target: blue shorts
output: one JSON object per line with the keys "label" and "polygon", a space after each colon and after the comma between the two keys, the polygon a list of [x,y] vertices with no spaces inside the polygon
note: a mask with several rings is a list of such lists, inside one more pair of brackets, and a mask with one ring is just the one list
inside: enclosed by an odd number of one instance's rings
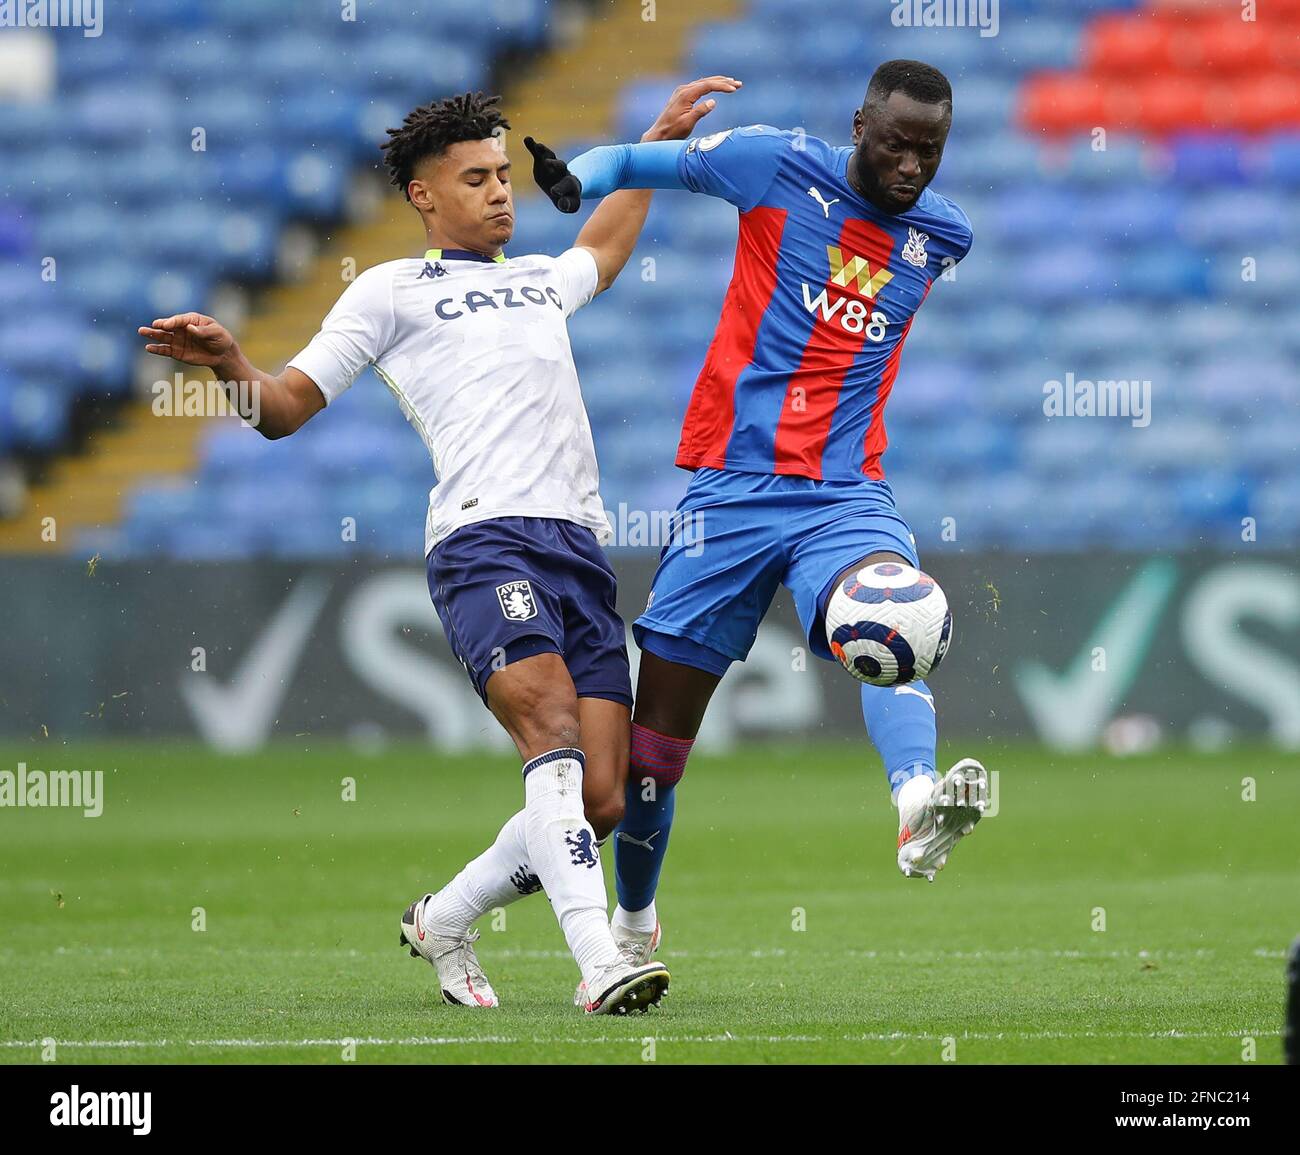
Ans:
{"label": "blue shorts", "polygon": [[812,651],[832,661],[820,621],[833,579],[871,553],[890,551],[919,566],[912,533],[896,510],[891,487],[883,479],[842,482],[702,468],[696,471],[673,519],[673,535],[662,551],[646,610],[633,624],[637,644],[665,659],[723,674],[731,661],[745,660],[779,583],[790,589]]}
{"label": "blue shorts", "polygon": [[434,547],[427,559],[428,588],[450,646],[485,702],[488,678],[503,666],[538,653],[553,652],[562,655],[579,697],[605,698],[631,706],[632,698],[624,625],[615,607],[616,578],[591,530],[564,520],[508,516],[474,523],[456,530]]}

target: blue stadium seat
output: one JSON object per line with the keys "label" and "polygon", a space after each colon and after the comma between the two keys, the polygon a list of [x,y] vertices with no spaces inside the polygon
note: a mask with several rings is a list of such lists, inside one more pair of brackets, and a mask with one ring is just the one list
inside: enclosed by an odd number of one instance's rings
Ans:
{"label": "blue stadium seat", "polygon": [[1245,182],[1249,169],[1247,141],[1241,136],[1203,133],[1178,136],[1171,143],[1172,176],[1181,186],[1188,187],[1217,186]]}
{"label": "blue stadium seat", "polygon": [[1013,13],[1004,9],[998,35],[993,41],[994,59],[1000,62],[1003,71],[1015,75],[1041,70],[1064,70],[1077,63],[1079,54],[1079,26],[1074,20],[1054,20],[1035,14],[1016,13],[1022,19],[1012,19]]}
{"label": "blue stadium seat", "polygon": [[1265,171],[1263,175],[1275,182],[1291,188],[1300,186],[1300,134],[1279,134],[1270,140],[1267,147]]}
{"label": "blue stadium seat", "polygon": [[71,112],[71,129],[82,144],[91,148],[107,142],[126,142],[163,141],[169,139],[179,126],[180,111],[170,89],[163,84],[138,81],[128,85],[118,79],[80,89],[73,101]]}
{"label": "blue stadium seat", "polygon": [[64,436],[71,408],[71,398],[68,392],[50,380],[17,378],[0,366],[0,452],[16,452],[45,453],[55,449]]}
{"label": "blue stadium seat", "polygon": [[692,75],[705,76],[718,74],[733,76],[749,84],[757,84],[759,76],[769,84],[797,69],[797,64],[787,56],[782,46],[775,45],[770,30],[755,23],[716,23],[703,25],[695,34],[692,40],[687,72]]}

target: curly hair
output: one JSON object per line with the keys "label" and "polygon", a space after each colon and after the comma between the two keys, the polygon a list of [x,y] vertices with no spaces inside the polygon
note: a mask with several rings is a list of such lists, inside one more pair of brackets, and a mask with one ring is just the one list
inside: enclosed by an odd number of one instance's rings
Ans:
{"label": "curly hair", "polygon": [[497,106],[502,98],[498,95],[489,96],[481,92],[467,93],[418,106],[406,115],[401,128],[386,130],[390,139],[381,146],[392,184],[403,191],[409,201],[408,184],[414,176],[414,168],[424,159],[441,155],[449,146],[459,142],[484,140],[511,127]]}

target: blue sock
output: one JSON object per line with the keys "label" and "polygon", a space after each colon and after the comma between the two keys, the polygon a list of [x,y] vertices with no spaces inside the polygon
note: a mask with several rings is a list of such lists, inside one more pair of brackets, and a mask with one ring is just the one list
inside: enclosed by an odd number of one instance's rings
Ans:
{"label": "blue sock", "polygon": [[640,783],[628,782],[626,815],[616,832],[615,859],[616,892],[619,905],[626,911],[639,911],[650,905],[655,896],[666,850],[675,809],[675,789],[662,790],[656,802],[642,802]]}
{"label": "blue sock", "polygon": [[863,715],[869,738],[880,753],[893,795],[908,779],[923,774],[937,779],[936,765],[937,726],[932,693],[923,681],[918,680],[901,686],[881,687],[863,684],[861,690]]}
{"label": "blue sock", "polygon": [[627,912],[643,911],[654,900],[675,810],[675,787],[682,775],[693,740],[679,739],[659,734],[633,723],[625,815],[615,833],[615,872],[618,903]]}

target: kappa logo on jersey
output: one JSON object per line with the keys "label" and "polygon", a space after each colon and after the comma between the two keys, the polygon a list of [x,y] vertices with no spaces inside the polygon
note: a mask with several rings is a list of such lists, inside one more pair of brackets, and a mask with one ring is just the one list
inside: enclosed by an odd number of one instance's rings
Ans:
{"label": "kappa logo on jersey", "polygon": [[425,260],[423,268],[417,279],[432,278],[442,277],[448,275],[448,270],[439,262],[432,263]]}
{"label": "kappa logo on jersey", "polygon": [[586,829],[580,829],[576,831],[571,830],[565,831],[565,842],[570,850],[572,864],[576,866],[584,866],[589,869],[594,868],[600,859],[593,841],[591,831]]}
{"label": "kappa logo on jersey", "polygon": [[534,618],[538,612],[532,589],[529,580],[520,580],[507,583],[497,587],[496,591],[503,614],[509,621],[525,621]]}
{"label": "kappa logo on jersey", "polygon": [[928,255],[925,249],[925,244],[930,238],[928,234],[917,230],[913,227],[908,228],[908,239],[902,251],[902,258],[909,263],[918,268],[924,268],[928,261]]}
{"label": "kappa logo on jersey", "polygon": [[827,246],[831,273],[831,283],[843,287],[848,287],[851,280],[856,282],[858,290],[863,296],[875,299],[879,293],[893,278],[893,274],[886,268],[882,267],[873,272],[868,261],[864,258],[850,253],[846,256],[838,246]]}

